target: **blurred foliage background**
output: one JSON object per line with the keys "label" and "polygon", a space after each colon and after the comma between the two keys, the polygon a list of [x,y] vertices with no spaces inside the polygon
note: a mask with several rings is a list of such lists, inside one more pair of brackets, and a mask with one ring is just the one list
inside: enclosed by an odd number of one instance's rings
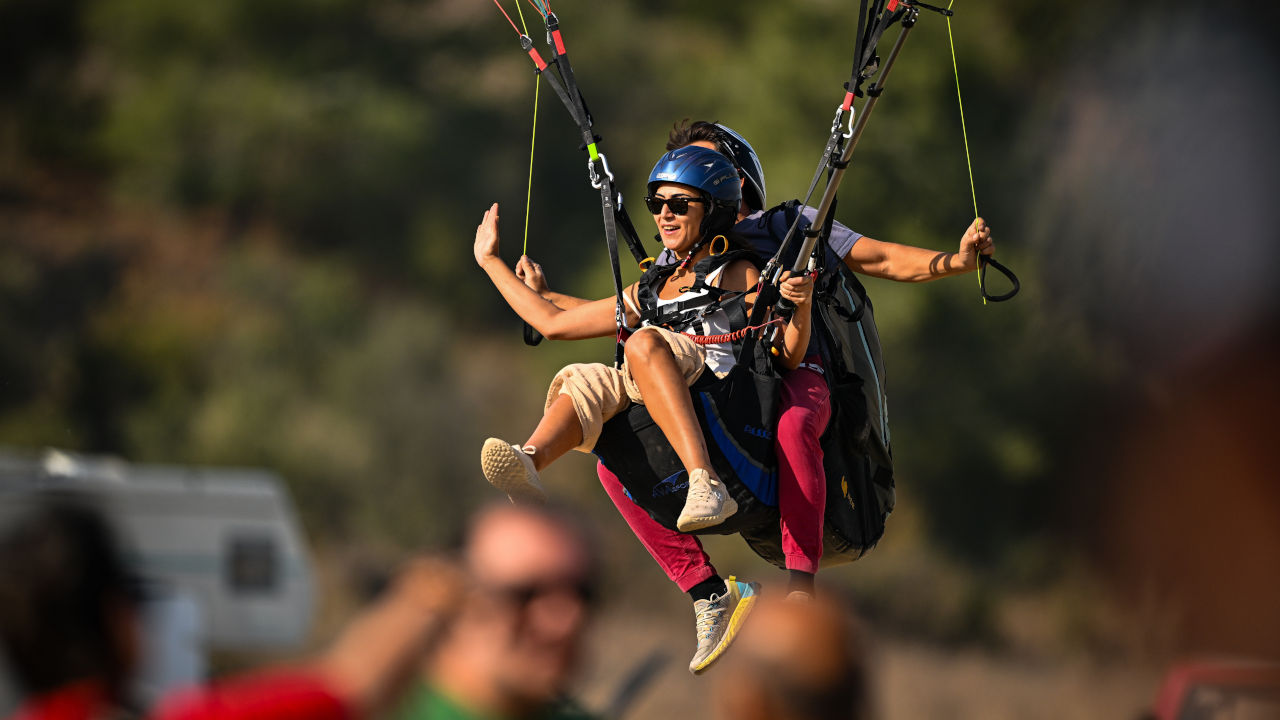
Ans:
{"label": "blurred foliage background", "polygon": [[[608,359],[609,343],[522,345],[517,321],[471,259],[472,229],[491,202],[501,203],[506,257],[519,256],[535,77],[509,29],[489,0],[0,0],[0,444],[118,454],[131,460],[267,466],[287,477],[321,558],[342,568],[384,567],[411,548],[448,542],[471,507],[495,498],[474,461],[484,437],[522,438],[540,413],[546,380],[564,362]],[[867,612],[902,630],[944,640],[1113,649],[1121,641],[1087,547],[1096,441],[1113,429],[1116,413],[1160,395],[1159,375],[1125,344],[1126,328],[1111,327],[1054,283],[1055,251],[1070,238],[1042,221],[1063,109],[1090,47],[1122,31],[1160,26],[1161,13],[1094,0],[958,0],[953,24],[980,210],[995,229],[1000,257],[1021,275],[1024,291],[1015,302],[983,306],[972,275],[914,287],[870,280],[889,371],[891,417],[901,499],[883,547],[855,566],[824,575],[854,589]],[[746,135],[762,155],[772,203],[799,195],[811,174],[850,63],[857,3],[833,0],[669,2],[558,0],[556,9],[610,162],[633,206],[672,123],[686,117],[720,120]],[[946,23],[925,12],[860,147],[839,204],[839,220],[874,238],[952,251],[972,214]],[[599,298],[610,292],[596,195],[587,182],[574,126],[552,93],[542,93],[528,247],[558,289]],[[598,491],[590,457],[572,457],[547,478],[554,493],[598,518],[614,584],[634,573],[675,606],[684,607]],[[1154,594],[1134,647],[1165,642],[1161,596]],[[710,541],[718,561],[766,572],[734,537]]]}

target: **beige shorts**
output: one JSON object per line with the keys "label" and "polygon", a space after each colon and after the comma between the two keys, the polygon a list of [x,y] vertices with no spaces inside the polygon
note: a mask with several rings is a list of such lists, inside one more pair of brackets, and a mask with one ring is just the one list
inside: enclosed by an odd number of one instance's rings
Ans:
{"label": "beige shorts", "polygon": [[[570,396],[582,427],[584,441],[575,449],[585,452],[591,452],[599,437],[604,423],[628,407],[631,402],[644,403],[625,362],[620,371],[603,363],[568,365],[554,377],[548,392],[545,408],[549,407],[561,394]],[[706,353],[704,348],[685,335],[650,326],[635,333],[651,331],[659,333],[671,349],[678,366],[688,385],[692,385],[700,376],[705,368]]]}

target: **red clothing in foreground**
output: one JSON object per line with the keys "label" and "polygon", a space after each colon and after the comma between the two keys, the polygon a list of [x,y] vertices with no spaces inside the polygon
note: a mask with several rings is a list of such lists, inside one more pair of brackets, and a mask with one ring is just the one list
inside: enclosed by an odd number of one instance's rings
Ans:
{"label": "red clothing in foreground", "polygon": [[[317,677],[300,671],[276,671],[249,675],[173,693],[166,697],[146,716],[146,720],[354,720],[353,714]],[[100,683],[84,681],[29,699],[9,720],[103,720],[115,714]]]}
{"label": "red clothing in foreground", "polygon": [[[826,497],[826,481],[819,438],[825,429],[831,414],[829,391],[822,373],[805,368],[787,372],[782,384],[776,444],[779,460],[779,504],[783,545],[787,568],[816,574],[821,557]],[[599,463],[597,469],[602,484],[631,529],[673,582],[686,592],[695,585],[713,576],[716,572],[697,537],[666,528],[655,521],[629,498],[617,477]],[[805,363],[820,364],[820,357],[805,358]]]}

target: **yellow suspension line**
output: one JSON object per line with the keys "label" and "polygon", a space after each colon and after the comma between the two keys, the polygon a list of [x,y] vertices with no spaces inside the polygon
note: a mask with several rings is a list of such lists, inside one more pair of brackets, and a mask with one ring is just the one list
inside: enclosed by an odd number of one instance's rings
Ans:
{"label": "yellow suspension line", "polygon": [[[960,112],[968,172],[974,211],[975,222],[979,216],[976,199],[976,188],[973,177],[971,157],[968,140],[958,73],[958,67],[951,24],[951,17],[947,16],[947,27],[957,91],[957,96]],[[982,288],[981,271],[981,257],[978,257],[978,278],[980,289]],[[948,6],[948,11],[955,2],[951,0]],[[982,303],[987,304],[985,296]]]}
{"label": "yellow suspension line", "polygon": [[535,100],[533,126],[531,144],[528,179],[526,202],[526,211],[524,229],[524,243],[523,254],[527,256],[529,219],[531,204],[532,177],[534,164],[534,153],[536,142],[536,130],[538,110],[538,103],[540,91],[540,75],[535,75]]}
{"label": "yellow suspension line", "polygon": [[[527,256],[528,240],[528,232],[531,202],[532,179],[534,164],[534,153],[536,146],[536,130],[540,89],[540,74],[535,74],[535,99],[528,178],[526,200],[526,210],[524,226],[524,237],[522,255]],[[516,0],[517,9],[525,35],[528,35],[527,25],[523,16],[519,0]]]}

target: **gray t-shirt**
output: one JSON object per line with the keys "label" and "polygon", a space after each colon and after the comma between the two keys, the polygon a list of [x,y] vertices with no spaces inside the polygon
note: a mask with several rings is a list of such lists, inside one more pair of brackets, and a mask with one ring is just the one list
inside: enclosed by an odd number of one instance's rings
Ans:
{"label": "gray t-shirt", "polygon": [[[780,211],[771,214],[766,225],[764,211],[758,211],[736,224],[734,229],[752,245],[756,253],[767,260],[777,252],[788,229],[785,214]],[[835,221],[828,243],[827,267],[829,272],[839,264],[863,235]],[[811,224],[816,215],[816,208],[805,206],[802,211],[804,217],[792,242],[794,248],[804,241],[801,232]],[[811,335],[806,355],[816,355],[820,353],[819,334],[815,331]],[[656,264],[668,264],[677,260],[669,250],[664,249],[657,259]]]}
{"label": "gray t-shirt", "polygon": [[[734,230],[743,236],[752,245],[756,252],[766,260],[776,253],[780,246],[780,240],[785,237],[788,227],[784,213],[780,211],[772,214],[767,226],[764,219],[765,211],[758,211],[736,224]],[[847,255],[862,235],[837,222],[833,224],[828,244],[827,267],[832,268]],[[803,241],[802,231],[811,224],[816,214],[816,208],[805,206],[802,212],[804,219],[793,240],[793,248]],[[664,249],[657,259],[657,264],[666,264],[676,261],[675,256],[668,250]]]}

